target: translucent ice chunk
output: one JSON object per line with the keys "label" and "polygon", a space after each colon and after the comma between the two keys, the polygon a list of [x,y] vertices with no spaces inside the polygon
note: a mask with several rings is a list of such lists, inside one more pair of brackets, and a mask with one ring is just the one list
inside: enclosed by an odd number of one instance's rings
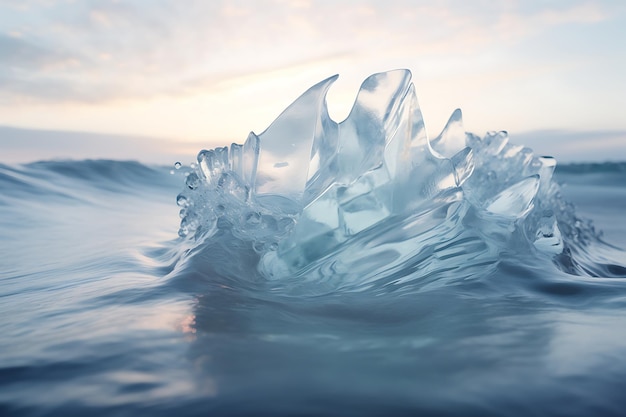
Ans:
{"label": "translucent ice chunk", "polygon": [[260,150],[260,139],[251,131],[242,149],[242,178],[245,185],[252,189],[253,189],[256,182],[257,169]]}
{"label": "translucent ice chunk", "polygon": [[[319,196],[311,195],[312,201],[304,208],[296,225],[290,236],[279,244],[278,252],[282,260],[296,269],[332,252],[341,243],[388,219],[392,214],[413,211],[442,191],[457,186],[453,163],[448,159],[434,153],[427,139],[414,88],[410,81],[410,73],[404,70],[372,75],[363,83],[355,104],[348,118],[338,125],[338,145],[334,163],[328,166],[334,180]],[[459,158],[459,165],[466,163],[467,153]]]}
{"label": "translucent ice chunk", "polygon": [[538,171],[540,178],[540,187],[542,191],[547,192],[549,188],[552,184],[552,178],[556,165],[556,160],[551,157],[544,157],[546,156],[538,158],[541,165]]}
{"label": "translucent ice chunk", "polygon": [[197,166],[187,175],[186,184],[177,201],[181,209],[181,236],[202,242],[221,229],[230,229],[228,235],[250,245],[260,258],[259,269],[264,277],[281,280],[337,282],[337,286],[364,285],[393,285],[419,279],[433,286],[442,275],[463,279],[483,274],[498,263],[500,252],[526,248],[543,252],[551,256],[563,253],[569,229],[559,227],[561,217],[569,215],[566,206],[551,210],[559,188],[551,181],[556,162],[550,157],[536,157],[530,149],[510,143],[508,132],[490,132],[482,138],[464,131],[461,110],[455,110],[440,135],[429,141],[409,70],[396,70],[370,76],[363,82],[349,116],[339,124],[328,116],[326,93],[337,76],[330,77],[310,88],[292,104],[260,135],[250,133],[245,143],[199,152]]}
{"label": "translucent ice chunk", "polygon": [[363,173],[380,166],[383,161],[384,150],[388,142],[392,140],[400,122],[399,110],[409,89],[411,76],[408,70],[397,70],[372,75],[363,82],[355,103],[347,119],[339,125],[339,147],[337,153],[338,182],[349,183]]}
{"label": "translucent ice chunk", "polygon": [[474,170],[475,165],[474,164],[473,152],[471,148],[466,147],[453,156],[451,160],[454,167],[455,179],[458,186],[461,186],[472,174]]}
{"label": "translucent ice chunk", "polygon": [[462,117],[462,113],[460,109],[456,109],[452,114],[442,132],[435,138],[431,141],[431,145],[436,152],[445,157],[451,157],[458,153],[465,148],[465,131],[463,127]]}
{"label": "translucent ice chunk", "polygon": [[537,192],[539,184],[539,176],[535,175],[527,178],[505,189],[488,201],[485,205],[488,212],[506,217],[519,218],[525,215],[532,207],[532,202]]}
{"label": "translucent ice chunk", "polygon": [[313,86],[303,94],[278,117],[259,137],[264,150],[258,156],[257,177],[255,187],[256,195],[268,194],[285,196],[295,201],[300,201],[305,191],[305,186],[307,182],[312,148],[314,140],[322,128],[323,120],[328,117],[325,100],[326,93],[331,84],[336,80],[337,76],[333,76]]}
{"label": "translucent ice chunk", "polygon": [[536,237],[533,243],[536,248],[543,252],[551,254],[560,254],[563,250],[563,243],[562,236],[557,223],[556,219],[552,214],[541,218],[538,225],[539,227],[536,234]]}
{"label": "translucent ice chunk", "polygon": [[[300,214],[300,219],[289,237],[280,243],[278,251],[282,258],[295,267],[305,259],[309,262],[313,259],[331,252],[339,243],[385,219],[392,212],[393,194],[392,179],[397,167],[398,153],[407,151],[410,138],[404,131],[399,131],[399,126],[406,125],[409,108],[403,111],[408,92],[413,93],[409,71],[399,70],[386,73],[374,74],[364,81],[348,118],[336,127],[326,120],[325,125],[329,131],[319,135],[313,155],[314,167],[320,166],[316,155],[328,154],[324,172],[317,168],[315,176],[308,184],[306,201],[310,201]],[[328,152],[336,143],[336,149],[334,155]],[[387,149],[394,149],[395,153],[389,153]]]}

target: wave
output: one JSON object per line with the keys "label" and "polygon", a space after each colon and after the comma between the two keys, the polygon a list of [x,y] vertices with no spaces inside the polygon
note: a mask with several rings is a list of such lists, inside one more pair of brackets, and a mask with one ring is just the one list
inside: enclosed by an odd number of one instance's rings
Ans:
{"label": "wave", "polygon": [[177,187],[180,180],[169,174],[170,168],[155,166],[149,166],[133,161],[127,161],[103,160],[64,160],[40,161],[14,166],[0,164],[0,189],[4,198],[29,198],[35,195],[41,199],[46,198],[86,199],[96,190],[112,193],[121,193],[140,194],[153,191],[158,188],[169,187]]}
{"label": "wave", "polygon": [[[304,239],[297,233],[311,202],[304,207],[283,195],[258,193],[255,187],[246,189],[248,201],[238,200],[236,182],[231,183],[234,193],[224,194],[225,179],[241,180],[228,168],[220,172],[221,183],[210,184],[199,163],[188,170],[178,169],[172,176],[170,167],[145,165],[132,161],[97,160],[67,161],[42,161],[16,166],[0,165],[0,205],[18,206],[26,201],[80,200],[89,202],[98,193],[106,193],[105,199],[114,199],[122,194],[142,198],[170,198],[184,177],[185,189],[178,197],[183,225],[189,228],[185,236],[166,244],[159,253],[153,254],[164,274],[174,270],[174,275],[192,277],[204,286],[207,282],[239,288],[262,289],[275,293],[312,295],[339,291],[412,292],[483,279],[507,264],[530,265],[573,275],[599,277],[626,277],[621,250],[604,242],[592,222],[578,216],[573,206],[562,197],[559,185],[544,164],[554,164],[552,159],[535,156],[530,149],[510,144],[506,132],[493,132],[482,138],[463,132],[464,144],[470,146],[473,168],[462,184],[434,190],[433,194],[409,211],[398,211],[355,233],[344,236],[344,241]],[[560,164],[555,172],[559,179],[584,179],[597,174],[621,186],[626,163]],[[537,192],[519,207],[516,214],[498,212],[498,196],[519,196],[537,185]],[[439,137],[428,142],[434,156],[441,139],[462,128],[458,110]],[[289,252],[290,247],[306,255],[304,262]],[[348,185],[363,186],[362,175]],[[500,150],[494,154],[491,150],[498,141]],[[442,157],[444,164],[454,159]],[[197,180],[196,189],[188,186]]]}
{"label": "wave", "polygon": [[574,174],[616,174],[626,176],[626,162],[590,162],[588,163],[574,163],[559,165],[557,169],[557,173]]}
{"label": "wave", "polygon": [[[349,117],[339,124],[328,117],[325,95],[336,76],[313,86],[284,111],[264,133],[251,133],[244,144],[201,151],[187,176],[184,190],[177,197],[181,218],[182,266],[191,262],[200,274],[204,264],[212,274],[241,285],[262,283],[275,292],[290,294],[315,294],[339,291],[419,291],[481,279],[493,273],[503,261],[537,265],[574,275],[587,276],[624,277],[624,266],[607,255],[612,249],[602,241],[590,222],[578,218],[572,205],[564,201],[553,175],[557,163],[553,158],[536,156],[531,149],[510,143],[507,132],[491,132],[482,138],[463,130],[461,110],[456,110],[439,136],[429,140],[408,71],[401,70],[371,75],[363,84]],[[622,165],[607,164],[592,168],[614,170]]]}

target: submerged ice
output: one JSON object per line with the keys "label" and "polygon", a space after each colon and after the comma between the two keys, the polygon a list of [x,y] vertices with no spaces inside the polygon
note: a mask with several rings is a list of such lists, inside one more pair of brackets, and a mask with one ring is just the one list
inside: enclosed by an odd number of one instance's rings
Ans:
{"label": "submerged ice", "polygon": [[186,179],[186,187],[176,200],[181,209],[180,236],[198,246],[227,235],[250,246],[258,255],[257,271],[266,279],[292,283],[313,282],[339,287],[365,288],[414,282],[427,287],[483,275],[495,267],[503,256],[529,256],[547,258],[568,272],[586,273],[585,266],[572,256],[572,249],[593,232],[576,220],[571,207],[560,201],[558,186],[551,180],[556,164],[553,158],[537,156],[528,148],[510,143],[507,132],[492,132],[481,138],[463,130],[461,110],[454,111],[443,131],[435,139],[428,139],[409,70],[397,70],[372,75],[363,82],[349,116],[339,124],[329,117],[325,95],[337,76],[330,77],[307,90],[261,134],[250,133],[245,143],[200,152]]}

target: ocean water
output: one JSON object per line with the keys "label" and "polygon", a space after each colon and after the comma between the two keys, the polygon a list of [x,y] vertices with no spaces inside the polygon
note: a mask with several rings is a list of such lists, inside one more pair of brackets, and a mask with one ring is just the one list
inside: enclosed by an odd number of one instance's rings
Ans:
{"label": "ocean water", "polygon": [[308,296],[281,292],[248,271],[258,260],[256,253],[240,241],[217,236],[212,244],[197,251],[177,235],[180,219],[175,200],[185,180],[182,170],[122,161],[90,160],[82,161],[47,161],[21,165],[0,165],[0,415],[31,416],[60,416],[351,415],[580,415],[625,415],[626,403],[626,164],[559,165],[555,175],[564,199],[573,202],[579,219],[590,219],[596,232],[583,254],[595,268],[586,276],[569,274],[546,259],[502,257],[496,267],[475,279],[422,291],[331,291]]}

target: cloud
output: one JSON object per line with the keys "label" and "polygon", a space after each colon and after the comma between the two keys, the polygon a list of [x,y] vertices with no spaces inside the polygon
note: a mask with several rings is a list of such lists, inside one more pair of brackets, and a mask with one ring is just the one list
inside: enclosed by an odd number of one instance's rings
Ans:
{"label": "cloud", "polygon": [[550,9],[544,10],[536,14],[537,19],[535,20],[547,25],[556,25],[572,23],[580,23],[587,24],[600,22],[610,18],[610,15],[598,5],[593,3],[586,3],[576,5],[576,4],[569,8],[560,10]]}
{"label": "cloud", "polygon": [[53,99],[57,100],[76,89],[77,80],[65,77],[60,77],[56,74],[65,72],[71,73],[80,68],[82,64],[80,59],[66,53],[47,48],[16,37],[0,35],[0,92],[0,103],[7,103],[19,101],[24,98],[29,100],[48,99]]}
{"label": "cloud", "polygon": [[[0,0],[0,123],[60,128],[63,117],[68,128],[78,123],[67,109],[89,113],[92,120],[109,127],[112,112],[127,113],[129,108],[157,109],[172,119],[170,131],[192,125],[195,112],[215,112],[227,109],[251,120],[250,113],[260,113],[259,108],[237,109],[264,95],[265,108],[282,108],[310,85],[337,72],[343,76],[330,93],[335,102],[351,104],[359,82],[370,73],[400,67],[412,69],[426,110],[441,109],[447,118],[449,109],[459,105],[470,113],[472,104],[480,108],[481,126],[490,127],[508,113],[507,128],[512,117],[525,127],[528,119],[538,126],[567,126],[571,124],[535,121],[548,119],[549,111],[563,111],[558,101],[566,97],[587,97],[615,77],[592,77],[573,64],[575,60],[600,64],[609,57],[608,49],[619,47],[617,38],[598,31],[604,22],[621,22],[625,13],[612,1],[477,1],[443,0],[439,2],[408,0],[377,1],[283,0],[185,0],[119,0]],[[145,130],[154,133],[158,124],[145,115],[147,110],[136,119],[112,124],[120,132]],[[591,128],[584,117],[566,114],[558,120],[576,118],[584,128]],[[573,32],[578,33],[587,42],[571,42]],[[199,124],[194,137],[202,136],[207,128]],[[596,100],[599,114],[608,101]],[[602,53],[593,45],[607,45]],[[220,127],[228,117],[220,117]]]}
{"label": "cloud", "polygon": [[[11,6],[12,2],[0,2],[13,26],[6,30],[24,34],[22,39],[0,37],[0,70],[8,84],[14,76],[13,98],[23,100],[26,95],[32,100],[84,101],[143,98],[181,93],[178,87],[194,79],[215,79],[226,73],[236,74],[291,66],[323,56],[349,52],[352,56],[385,61],[457,54],[468,56],[495,44],[522,38],[552,25],[568,23],[592,23],[606,18],[607,14],[598,5],[581,3],[559,9],[540,7],[525,11],[515,2],[486,3],[479,7],[455,0],[446,3],[391,1],[384,4],[374,1],[360,2],[358,8],[351,2],[339,2],[295,0],[264,0],[256,2],[218,1],[213,2],[152,0],[149,8],[137,1],[112,1],[90,0],[75,2],[47,0],[25,0],[19,4],[29,12]],[[6,69],[17,65],[23,70],[23,74],[13,74]],[[23,20],[26,31],[14,25]],[[355,59],[354,64],[359,65],[363,61]],[[40,88],[50,82],[50,88]]]}
{"label": "cloud", "polygon": [[14,36],[5,36],[0,34],[0,68],[6,71],[12,69],[20,69],[41,70],[50,65],[61,62],[68,58],[62,54],[31,43]]}

